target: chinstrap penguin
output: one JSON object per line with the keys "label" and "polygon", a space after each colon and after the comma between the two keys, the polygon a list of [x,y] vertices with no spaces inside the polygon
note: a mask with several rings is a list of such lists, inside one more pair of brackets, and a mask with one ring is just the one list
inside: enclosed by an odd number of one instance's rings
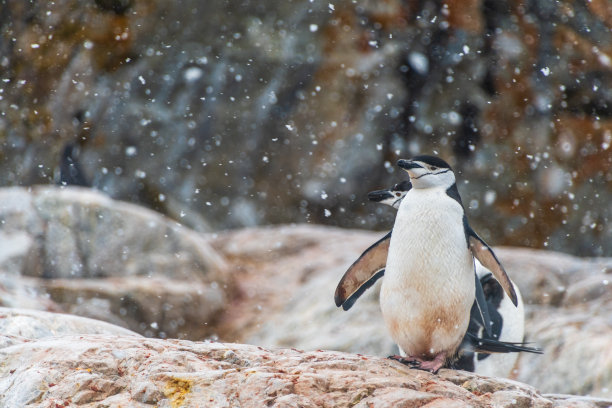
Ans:
{"label": "chinstrap penguin", "polygon": [[[466,335],[463,340],[458,359],[451,363],[452,368],[475,372],[482,375],[511,377],[519,355],[510,351],[517,351],[514,346],[520,346],[519,351],[525,351],[535,353],[541,353],[541,349],[530,347],[524,343],[524,323],[525,317],[523,300],[518,287],[512,282],[518,298],[518,305],[515,307],[503,290],[500,284],[493,278],[492,274],[476,260],[476,271],[484,291],[492,323],[492,337],[486,335],[477,319],[471,318]],[[478,343],[479,339],[492,340],[498,343],[498,350],[490,341],[487,352],[478,352]]]}
{"label": "chinstrap penguin", "polygon": [[[347,272],[338,286],[336,293],[336,303],[348,309],[373,280],[381,276],[386,266],[386,275],[381,290],[381,309],[388,328],[405,358],[395,356],[401,361],[419,368],[435,372],[455,356],[460,346],[470,320],[470,310],[475,298],[480,300],[476,288],[481,286],[474,273],[472,253],[490,269],[502,285],[512,303],[517,304],[517,298],[512,285],[491,249],[474,233],[467,222],[452,170],[448,164],[439,158],[428,156],[420,156],[409,161],[401,160],[398,164],[410,174],[412,187],[399,203],[399,210],[393,231],[369,248]],[[477,346],[486,345],[486,341],[478,341]],[[354,268],[357,263],[364,267]],[[481,295],[480,304],[485,303]]]}
{"label": "chinstrap penguin", "polygon": [[424,370],[434,372],[455,358],[469,325],[471,310],[479,283],[474,282],[474,254],[492,271],[514,304],[519,302],[510,280],[492,251],[469,226],[457,187],[454,173],[449,165],[441,159],[433,156],[418,156],[411,160],[400,160],[397,165],[408,172],[412,186],[400,204],[389,246],[388,255],[380,297],[381,311],[390,334],[399,347],[401,356],[398,360]]}
{"label": "chinstrap penguin", "polygon": [[370,201],[378,202],[379,203],[388,205],[397,210],[402,200],[407,193],[412,187],[412,186],[409,180],[405,180],[401,182],[394,185],[390,189],[372,191],[368,193],[368,197]]}
{"label": "chinstrap penguin", "polygon": [[[515,308],[501,286],[493,277],[491,273],[476,260],[476,270],[481,286],[483,287],[488,310],[491,320],[491,335],[492,339],[512,344],[508,351],[515,351],[515,345],[523,342],[524,334],[524,304],[518,287],[513,281],[512,284],[517,295],[518,304]],[[453,368],[476,372],[480,374],[509,376],[518,358],[518,353],[502,353],[498,354],[482,353],[475,353],[470,343],[476,338],[486,337],[476,313],[476,303],[472,307],[470,323],[462,344],[461,357],[453,363]],[[372,201],[388,205],[397,209],[403,198],[413,186],[406,180],[385,190],[379,190],[368,193],[368,198]],[[521,351],[539,352],[539,349],[527,348]]]}
{"label": "chinstrap penguin", "polygon": [[[491,273],[476,260],[476,272],[479,279],[476,285],[480,284],[484,289],[484,295],[490,315],[491,333],[486,333],[483,328],[476,302],[472,306],[468,330],[463,339],[459,351],[459,356],[450,366],[456,369],[461,369],[485,375],[510,376],[519,354],[515,352],[522,351],[541,353],[540,349],[529,347],[522,342],[524,334],[524,309],[522,299],[517,286],[512,283],[517,294],[518,304],[516,309],[497,281],[493,278]],[[406,180],[387,189],[368,192],[368,198],[372,201],[385,204],[397,209],[403,198],[412,187],[410,181]],[[347,299],[337,299],[337,305],[342,307],[346,310],[350,308],[361,294],[384,274],[384,269],[363,273],[362,278],[367,278]],[[388,248],[389,233],[387,236],[375,244],[380,246],[385,252]],[[368,266],[356,262],[357,267],[349,270],[353,275],[363,267],[367,270]],[[382,240],[387,245],[381,244]]]}
{"label": "chinstrap penguin", "polygon": [[[499,284],[493,277],[491,273],[476,260],[476,273],[483,288],[488,310],[491,320],[491,339],[500,341],[499,347],[507,349],[508,353],[475,353],[474,343],[478,338],[487,337],[477,315],[476,303],[472,305],[470,322],[468,326],[468,330],[462,342],[459,359],[452,363],[452,367],[485,375],[493,375],[510,376],[519,354],[513,352],[519,344],[526,348],[520,351],[540,352],[538,349],[530,348],[523,344],[524,332],[524,306],[519,289],[513,281],[512,284],[517,295],[518,303],[517,307],[514,306]],[[370,201],[381,203],[397,209],[403,198],[413,186],[406,180],[387,189],[374,191],[367,194]],[[504,342],[510,344],[507,348]],[[379,272],[380,277],[384,272]]]}

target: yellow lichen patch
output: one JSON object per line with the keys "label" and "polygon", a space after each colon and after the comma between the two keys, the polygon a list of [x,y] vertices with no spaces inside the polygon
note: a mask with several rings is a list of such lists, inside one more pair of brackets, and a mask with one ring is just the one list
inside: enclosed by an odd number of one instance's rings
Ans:
{"label": "yellow lichen patch", "polygon": [[189,379],[171,378],[167,383],[164,390],[164,395],[169,398],[170,402],[172,408],[178,408],[184,406],[187,395],[191,392],[193,381]]}

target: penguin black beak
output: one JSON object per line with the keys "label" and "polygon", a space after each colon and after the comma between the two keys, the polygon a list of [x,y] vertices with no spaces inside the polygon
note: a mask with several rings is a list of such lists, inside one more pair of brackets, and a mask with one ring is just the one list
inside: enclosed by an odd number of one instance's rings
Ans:
{"label": "penguin black beak", "polygon": [[418,168],[423,168],[422,166],[410,160],[408,160],[400,159],[397,163],[398,166],[403,169],[406,170]]}
{"label": "penguin black beak", "polygon": [[394,196],[387,190],[377,190],[368,193],[368,200],[376,202],[380,202],[386,199],[393,198]]}

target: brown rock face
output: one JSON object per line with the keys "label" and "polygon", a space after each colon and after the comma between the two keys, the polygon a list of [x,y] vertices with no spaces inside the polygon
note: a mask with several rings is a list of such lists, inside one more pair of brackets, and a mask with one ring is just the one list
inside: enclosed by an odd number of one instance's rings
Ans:
{"label": "brown rock face", "polygon": [[180,7],[163,0],[64,0],[31,4],[18,0],[4,0],[0,22],[0,156],[0,185],[46,184],[57,178],[59,156],[67,143],[81,146],[80,162],[90,183],[117,198],[138,202],[202,230],[266,224],[310,221],[346,227],[379,227],[391,219],[390,213],[364,206],[366,192],[394,184],[405,175],[393,172],[396,159],[437,151],[461,173],[460,191],[472,211],[472,221],[484,238],[496,244],[548,248],[581,255],[604,256],[612,255],[612,154],[612,69],[611,8],[608,0],[519,2],[483,0],[405,1],[338,0],[331,3],[305,0],[256,2],[183,0]]}
{"label": "brown rock face", "polygon": [[566,396],[543,395],[533,388],[515,381],[487,378],[459,371],[443,370],[437,375],[409,369],[399,363],[375,357],[326,351],[305,352],[293,349],[271,349],[239,344],[203,343],[175,340],[160,340],[102,335],[83,335],[51,338],[0,349],[3,364],[0,368],[0,396],[4,406],[37,407],[76,405],[90,407],[99,406],[230,407],[260,407],[264,406],[287,407],[498,407],[604,407],[612,401]]}

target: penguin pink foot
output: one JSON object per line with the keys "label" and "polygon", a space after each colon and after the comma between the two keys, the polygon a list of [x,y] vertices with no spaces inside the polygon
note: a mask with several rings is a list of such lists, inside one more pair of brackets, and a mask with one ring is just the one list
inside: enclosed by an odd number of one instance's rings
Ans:
{"label": "penguin pink foot", "polygon": [[433,360],[423,361],[421,363],[417,368],[421,370],[428,371],[434,374],[436,374],[440,368],[444,366],[446,362],[446,353],[438,353]]}
{"label": "penguin pink foot", "polygon": [[435,356],[433,360],[425,360],[421,358],[412,356],[404,357],[397,355],[392,355],[387,358],[395,360],[403,364],[408,366],[413,369],[417,369],[430,372],[436,374],[439,369],[443,367],[446,361],[446,357],[445,353],[440,353]]}

